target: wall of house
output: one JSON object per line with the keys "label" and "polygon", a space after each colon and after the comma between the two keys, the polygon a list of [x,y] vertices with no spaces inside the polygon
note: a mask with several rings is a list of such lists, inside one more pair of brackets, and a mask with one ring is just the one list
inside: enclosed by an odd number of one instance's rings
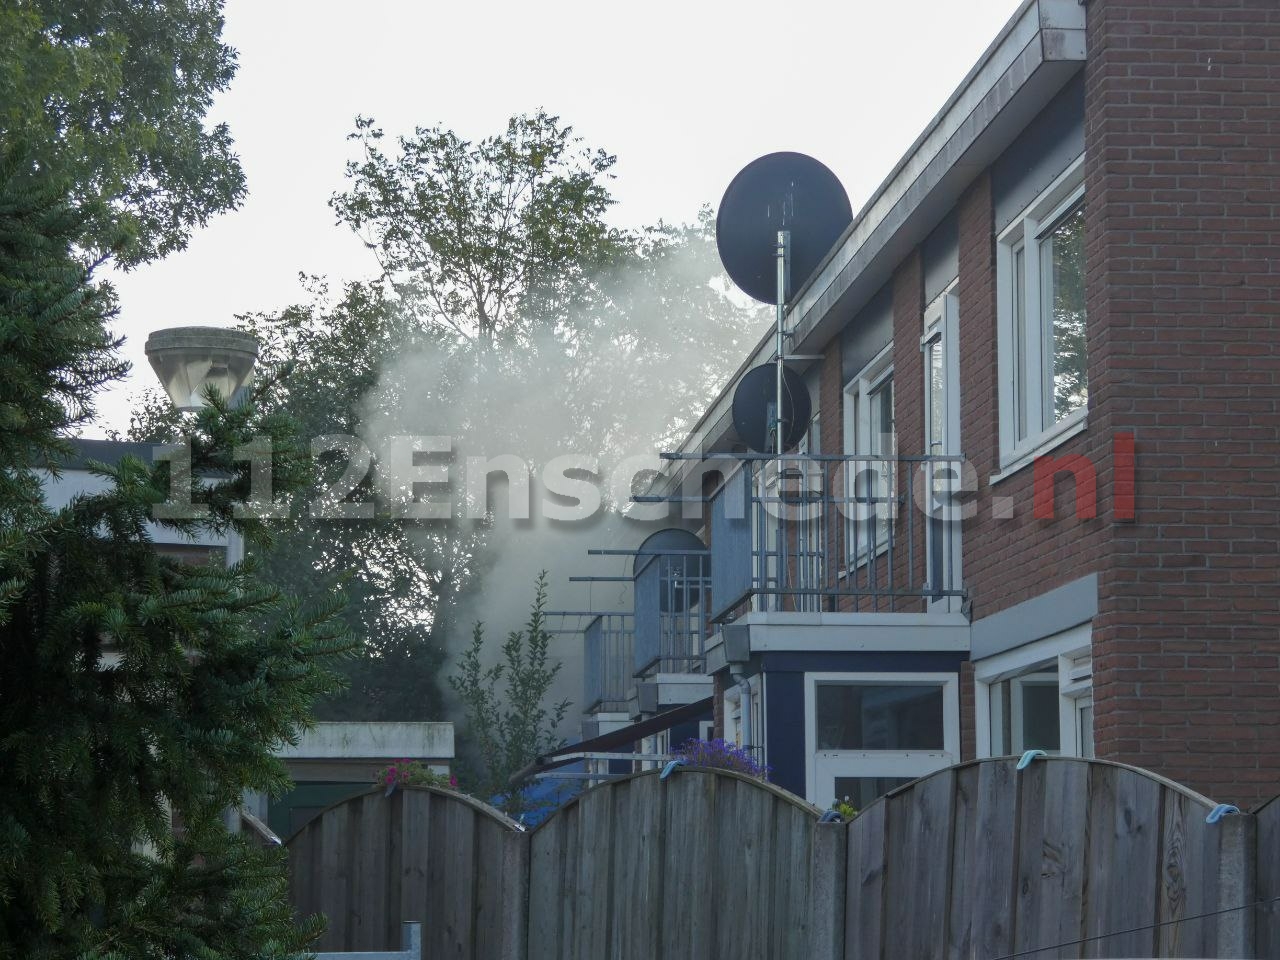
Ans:
{"label": "wall of house", "polygon": [[[1042,193],[1080,154],[1084,146],[1084,78],[1075,76],[989,168],[979,172],[959,201],[926,238],[896,266],[892,280],[828,346],[822,368],[823,435],[844,448],[844,387],[887,342],[893,342],[896,443],[900,456],[924,455],[924,367],[920,344],[925,307],[955,282],[959,307],[960,449],[977,477],[976,512],[963,527],[963,569],[971,618],[978,622],[1101,568],[1111,530],[1109,487],[1099,483],[1098,518],[1077,517],[1074,480],[1068,472],[1057,477],[1054,520],[1037,519],[1034,513],[1034,469],[1030,464],[1001,478],[998,390],[996,235]],[[1051,451],[1056,458],[1084,455],[1098,461],[1109,448],[1110,436],[1092,426]],[[900,583],[913,582],[908,556],[915,561],[914,582],[920,582],[925,551],[925,524],[915,523],[910,551],[897,549],[895,574]],[[961,698],[961,754],[971,758],[976,750],[972,672],[969,668]],[[923,600],[896,602],[899,611],[923,611]],[[904,468],[897,478],[912,510],[908,473]],[[867,603],[845,598],[840,609],[869,609]],[[1027,623],[1025,642],[1039,639],[1036,623]],[[897,534],[904,537],[909,530],[904,517]]]}
{"label": "wall of house", "polygon": [[1277,153],[1280,146],[1280,6],[1272,0],[1093,0],[1088,7],[1089,58],[1086,70],[1089,312],[1094,403],[1090,430],[1095,440],[1125,430],[1136,434],[1136,522],[1117,526],[1103,564],[1094,640],[1095,731],[1100,755],[1140,764],[1221,800],[1249,804],[1275,793],[1280,779],[1280,535],[1276,516],[1280,497],[1280,294]]}
{"label": "wall of house", "polygon": [[[1090,573],[1099,573],[1099,614],[1094,623],[1095,734],[1097,755],[1145,766],[1220,799],[1246,803],[1271,795],[1280,779],[1280,458],[1280,276],[1274,268],[1278,244],[1275,122],[1280,114],[1280,6],[1261,0],[1147,3],[1142,0],[1091,0],[1088,67],[991,167],[979,174],[933,237],[898,265],[891,288],[898,449],[903,456],[922,453],[921,309],[943,286],[952,255],[959,273],[962,450],[978,476],[977,515],[964,526],[964,567],[975,622]],[[996,235],[1083,147],[1086,152],[1086,219],[1090,405],[1087,430],[1051,451],[1057,459],[1083,455],[1097,471],[1098,516],[1077,518],[1074,480],[1064,472],[1055,485],[1055,519],[1036,519],[1031,466],[991,483],[999,471]],[[828,451],[843,441],[843,389],[872,340],[883,341],[882,294],[828,347],[822,367],[822,423]],[[1136,436],[1136,521],[1117,513],[1113,448],[1118,433]],[[962,700],[964,750],[974,749],[971,689]]]}

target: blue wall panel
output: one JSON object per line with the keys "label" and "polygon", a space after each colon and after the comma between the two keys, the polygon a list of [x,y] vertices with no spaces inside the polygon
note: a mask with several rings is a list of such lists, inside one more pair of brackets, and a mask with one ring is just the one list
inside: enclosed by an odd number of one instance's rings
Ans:
{"label": "blue wall panel", "polygon": [[711,613],[713,618],[718,617],[741,598],[752,586],[752,532],[747,516],[749,472],[744,469],[731,476],[711,500]]}

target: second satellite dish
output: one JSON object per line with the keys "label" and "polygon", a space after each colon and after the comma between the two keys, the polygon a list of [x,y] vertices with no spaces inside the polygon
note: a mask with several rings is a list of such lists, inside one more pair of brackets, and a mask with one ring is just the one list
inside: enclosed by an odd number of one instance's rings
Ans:
{"label": "second satellite dish", "polygon": [[776,239],[778,231],[790,231],[791,276],[800,283],[811,275],[853,219],[849,198],[836,176],[823,164],[807,155],[793,152],[778,152],[759,157],[741,170],[727,188],[717,213],[716,239],[721,261],[733,282],[754,299],[773,304],[777,299]]}
{"label": "second satellite dish", "polygon": [[[732,418],[739,437],[750,449],[759,452],[774,453],[773,423],[777,394],[777,365],[770,363],[753,368],[743,375],[735,391],[732,406]],[[783,407],[786,420],[783,449],[792,449],[805,435],[812,413],[809,391],[802,377],[788,368],[784,368],[783,391]]]}

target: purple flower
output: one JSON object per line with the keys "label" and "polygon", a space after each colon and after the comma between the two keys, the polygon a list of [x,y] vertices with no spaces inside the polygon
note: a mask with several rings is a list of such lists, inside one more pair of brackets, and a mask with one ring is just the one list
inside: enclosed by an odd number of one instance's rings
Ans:
{"label": "purple flower", "polygon": [[683,759],[688,765],[718,768],[731,770],[767,780],[771,769],[758,762],[749,751],[723,739],[706,740],[690,739],[681,744],[673,753],[673,757]]}

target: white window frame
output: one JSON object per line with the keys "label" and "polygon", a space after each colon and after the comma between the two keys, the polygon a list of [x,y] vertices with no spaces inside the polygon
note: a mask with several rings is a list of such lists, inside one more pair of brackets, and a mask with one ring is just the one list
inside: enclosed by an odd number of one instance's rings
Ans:
{"label": "white window frame", "polygon": [[[839,776],[919,778],[959,762],[960,752],[959,707],[959,682],[955,673],[915,673],[903,672],[881,673],[816,672],[805,674],[805,722],[806,798],[812,803],[821,805],[830,802],[831,797],[819,797],[818,789],[827,779]],[[902,685],[941,686],[943,691],[943,722],[944,746],[942,750],[818,750],[816,746],[816,687],[828,683],[847,685]]]}
{"label": "white window frame", "polygon": [[992,709],[992,686],[1006,680],[1015,681],[1010,695],[1012,718],[1020,721],[1020,713],[1013,702],[1021,687],[1016,681],[1035,680],[1038,672],[1048,665],[1056,662],[1059,699],[1059,749],[1055,754],[1063,756],[1082,756],[1083,746],[1078,714],[1083,704],[1092,703],[1091,670],[1092,623],[1086,622],[1070,629],[976,662],[974,669],[975,736],[977,758],[993,757],[993,731],[997,729],[1001,719]]}
{"label": "white window frame", "polygon": [[[871,427],[870,404],[864,401],[894,377],[893,343],[889,342],[845,387],[843,394],[844,412],[843,425],[845,454],[851,457],[873,455],[870,447]],[[846,568],[855,568],[868,563],[874,554],[867,548],[870,538],[870,524],[884,521],[886,535],[877,542],[876,556],[886,552],[893,530],[896,508],[883,505],[878,506],[876,517],[859,518],[859,504],[854,501],[856,476],[865,461],[850,459],[845,462],[845,496],[849,498],[846,527],[845,564]],[[896,417],[897,392],[899,385],[895,382],[893,386],[893,415],[894,430],[891,450],[884,456],[892,461],[897,454]],[[890,468],[886,486],[881,493],[889,503],[893,502],[896,469]],[[855,555],[854,544],[859,547]]]}
{"label": "white window frame", "polygon": [[[958,324],[959,320],[958,278],[926,307],[923,314],[924,333],[921,339],[923,378],[923,448],[926,455],[953,455],[958,457],[961,453],[959,346]],[[942,438],[933,438],[929,405],[931,390],[928,349],[934,341],[940,342],[943,358],[943,369],[945,414]],[[961,526],[957,518],[951,533],[949,566],[953,585],[963,584]],[[937,599],[927,598],[928,612],[958,612],[961,607],[961,597],[942,597]],[[933,524],[926,522],[926,571],[932,571],[933,543]],[[962,478],[956,477],[957,487]]]}
{"label": "white window frame", "polygon": [[[990,480],[994,483],[1027,464],[1045,452],[1084,430],[1087,424],[1087,403],[1061,420],[1045,425],[1046,383],[1052,383],[1052,357],[1045,349],[1045,310],[1040,276],[1039,235],[1042,227],[1053,223],[1081,202],[1084,196],[1084,158],[1082,154],[997,237],[997,309],[998,331],[1000,472]],[[1025,369],[1020,368],[1017,356],[1018,341],[1014,259],[1019,250],[1023,251],[1025,285],[1022,291],[1022,323],[1025,333]],[[1028,435],[1017,438],[1017,415],[1024,394]],[[1025,377],[1025,387],[1020,392],[1018,384]]]}

